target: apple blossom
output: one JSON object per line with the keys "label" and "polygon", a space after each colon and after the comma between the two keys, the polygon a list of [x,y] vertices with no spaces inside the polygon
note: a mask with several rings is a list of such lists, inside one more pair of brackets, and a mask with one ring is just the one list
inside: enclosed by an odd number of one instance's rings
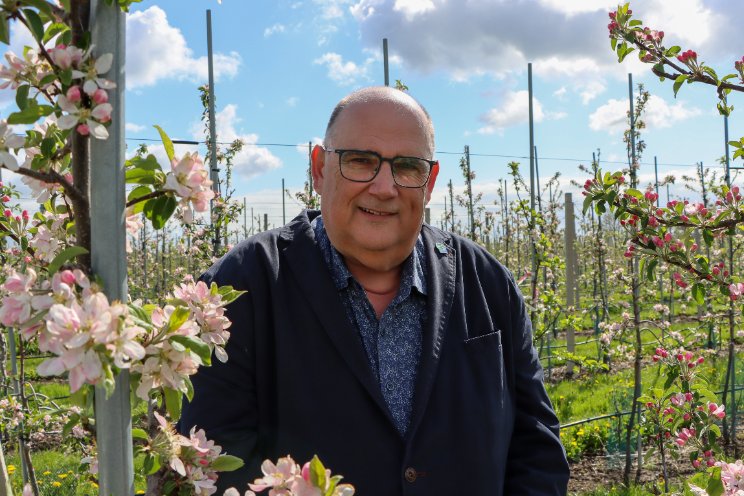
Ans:
{"label": "apple blossom", "polygon": [[183,213],[184,222],[189,223],[193,222],[193,211],[202,212],[208,208],[209,201],[214,198],[214,193],[211,189],[212,182],[209,178],[203,162],[197,153],[191,154],[187,153],[179,160],[173,159],[171,163],[171,171],[166,175],[165,190],[172,191],[181,198],[179,204]]}

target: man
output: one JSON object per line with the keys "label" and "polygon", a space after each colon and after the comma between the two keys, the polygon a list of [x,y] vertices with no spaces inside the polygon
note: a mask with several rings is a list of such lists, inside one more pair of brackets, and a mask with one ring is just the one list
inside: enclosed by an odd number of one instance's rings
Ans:
{"label": "man", "polygon": [[232,324],[227,363],[201,369],[194,378],[195,398],[183,407],[182,431],[196,424],[227,451],[247,461],[243,470],[221,476],[220,486],[244,485],[259,475],[260,462],[289,454],[301,462],[317,454],[326,465],[356,487],[359,495],[565,495],[569,469],[558,436],[558,423],[542,383],[542,371],[531,339],[531,326],[519,291],[510,273],[479,245],[421,223],[438,174],[432,122],[423,107],[404,92],[379,86],[354,92],[339,103],[329,121],[323,146],[312,151],[312,175],[322,201],[321,212],[307,211],[280,229],[262,233],[238,245],[205,274],[205,279],[249,291],[227,308]]}

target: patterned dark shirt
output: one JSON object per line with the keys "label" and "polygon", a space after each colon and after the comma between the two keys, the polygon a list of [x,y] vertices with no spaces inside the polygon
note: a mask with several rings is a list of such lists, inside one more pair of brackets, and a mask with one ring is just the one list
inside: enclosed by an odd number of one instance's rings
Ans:
{"label": "patterned dark shirt", "polygon": [[423,242],[420,234],[412,253],[404,262],[398,292],[379,320],[364,290],[348,269],[342,257],[331,244],[320,216],[312,221],[316,241],[327,264],[350,321],[358,331],[370,365],[399,433],[404,436],[409,425],[422,342],[422,332],[426,319],[426,263]]}

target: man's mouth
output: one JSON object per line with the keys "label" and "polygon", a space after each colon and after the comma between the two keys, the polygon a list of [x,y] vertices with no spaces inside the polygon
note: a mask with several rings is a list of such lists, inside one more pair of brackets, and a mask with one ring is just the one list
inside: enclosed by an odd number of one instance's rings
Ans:
{"label": "man's mouth", "polygon": [[359,207],[360,210],[364,212],[372,215],[381,216],[386,216],[393,215],[393,213],[389,212],[385,212],[377,210],[370,209],[362,207]]}

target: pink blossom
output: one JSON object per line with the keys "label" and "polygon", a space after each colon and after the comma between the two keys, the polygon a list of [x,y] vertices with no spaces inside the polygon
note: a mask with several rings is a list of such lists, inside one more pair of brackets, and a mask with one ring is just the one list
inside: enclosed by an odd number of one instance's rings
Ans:
{"label": "pink blossom", "polygon": [[172,191],[181,198],[180,205],[185,223],[193,222],[193,211],[202,212],[208,208],[209,201],[214,198],[214,193],[211,189],[212,182],[209,178],[203,162],[196,153],[192,154],[186,153],[181,160],[174,159],[171,164],[172,171],[167,174],[164,189]]}
{"label": "pink blossom", "polygon": [[66,96],[69,102],[75,104],[81,101],[81,92],[79,86],[75,85],[70,87],[66,93]]}
{"label": "pink blossom", "polygon": [[684,446],[689,439],[694,437],[696,433],[695,429],[689,428],[684,428],[679,432],[677,433],[675,442],[680,447]]}
{"label": "pink blossom", "polygon": [[744,464],[740,459],[733,463],[719,462],[721,469],[721,480],[724,485],[726,495],[738,495],[742,491],[744,491]]}
{"label": "pink blossom", "polygon": [[717,405],[716,403],[708,402],[708,410],[710,414],[722,420],[725,416],[725,405]]}

